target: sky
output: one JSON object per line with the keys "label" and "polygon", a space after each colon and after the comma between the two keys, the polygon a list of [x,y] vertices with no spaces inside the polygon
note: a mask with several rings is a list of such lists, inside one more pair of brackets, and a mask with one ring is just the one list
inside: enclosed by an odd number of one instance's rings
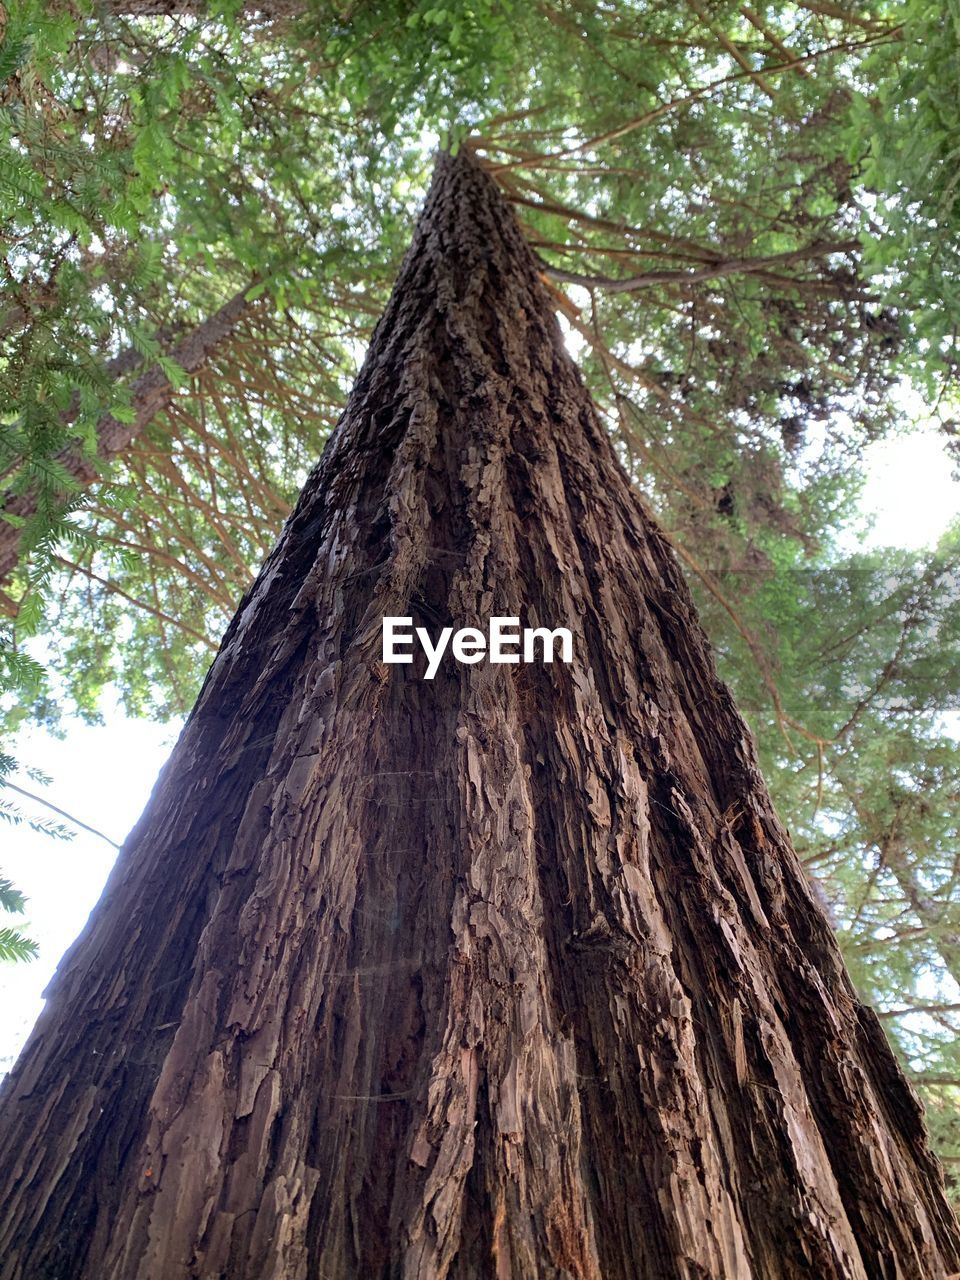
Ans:
{"label": "sky", "polygon": [[868,450],[867,481],[862,500],[864,527],[869,527],[868,544],[880,546],[900,546],[916,549],[932,546],[950,523],[960,515],[960,484],[952,478],[953,463],[945,454],[941,434],[933,427],[904,436],[894,436],[874,443]]}
{"label": "sky", "polygon": [[[39,945],[39,957],[30,963],[0,964],[0,1071],[7,1071],[41,1008],[41,993],[53,974],[60,957],[80,931],[97,900],[118,850],[101,838],[80,830],[72,841],[55,840],[22,826],[13,829],[5,824],[0,829],[0,869],[28,897],[25,930]],[[69,720],[66,736],[61,740],[35,728],[19,735],[14,753],[19,762],[41,768],[53,778],[50,787],[41,788],[20,774],[11,779],[28,789],[45,794],[55,804],[120,843],[142,812],[158,773],[173,744],[178,729],[128,719],[115,710],[106,714],[104,725],[92,726]],[[43,815],[44,809],[11,795],[24,811]]]}
{"label": "sky", "polygon": [[[27,897],[27,932],[39,943],[40,957],[31,963],[0,964],[0,1072],[9,1069],[41,1007],[41,994],[53,974],[60,957],[80,931],[97,900],[117,852],[107,841],[81,830],[71,842],[54,841],[25,827],[0,829],[0,868]],[[157,776],[180,728],[130,720],[114,707],[99,727],[65,720],[66,736],[60,740],[36,728],[23,732],[13,748],[20,762],[42,768],[53,779],[45,793],[52,802],[120,843],[142,812]],[[922,428],[909,435],[888,438],[869,447],[861,533],[868,545],[931,546],[960,511],[960,485],[951,479],[951,465],[933,428]],[[38,786],[19,775],[12,779],[35,791]],[[22,807],[39,814],[43,811],[23,800]],[[856,540],[851,532],[846,545]]]}

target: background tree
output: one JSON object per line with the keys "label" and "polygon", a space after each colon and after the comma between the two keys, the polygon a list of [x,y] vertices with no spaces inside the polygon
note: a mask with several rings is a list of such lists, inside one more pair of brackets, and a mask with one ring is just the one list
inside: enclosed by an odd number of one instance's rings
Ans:
{"label": "background tree", "polygon": [[[953,750],[941,713],[957,703],[949,589],[958,547],[948,538],[936,563],[850,559],[835,542],[856,501],[861,450],[903,418],[889,391],[905,376],[950,429],[954,397],[949,70],[956,34],[929,6],[790,4],[771,11],[730,3],[474,5],[466,15],[437,3],[337,6],[140,4],[45,5],[27,0],[6,15],[1,118],[7,163],[0,184],[7,249],[1,377],[5,404],[0,463],[14,502],[28,496],[35,510],[13,532],[25,555],[5,589],[9,619],[3,645],[10,726],[28,715],[54,725],[62,703],[95,718],[104,686],[113,684],[131,712],[166,717],[187,711],[218,638],[338,414],[397,265],[425,181],[432,138],[468,132],[521,218],[616,448],[677,546],[729,678],[760,737],[764,768],[808,866],[830,902],[850,964],[952,1141],[956,1060],[949,953],[956,909]],[[173,354],[234,298],[245,304],[235,326],[185,375]],[[97,458],[101,427],[138,428],[107,472]],[[36,661],[45,637],[56,637],[52,678]],[[900,582],[887,609],[885,565]],[[165,393],[143,406],[140,380]],[[76,482],[96,471],[107,478],[87,490]]]}
{"label": "background tree", "polygon": [[[441,158],[422,221],[343,417],[274,550],[233,622],[163,781],[117,866],[110,892],[62,970],[47,1010],[4,1090],[0,1149],[0,1237],[6,1280],[52,1272],[73,1277],[468,1276],[809,1276],[944,1276],[960,1263],[960,1238],[913,1098],[871,1011],[856,1000],[832,933],[769,803],[746,727],[717,676],[671,549],[633,492],[564,345],[534,258],[491,178],[464,152]],[[523,666],[449,663],[435,680],[379,661],[382,616],[409,614],[426,626],[480,625],[494,612],[576,629],[573,661]]]}

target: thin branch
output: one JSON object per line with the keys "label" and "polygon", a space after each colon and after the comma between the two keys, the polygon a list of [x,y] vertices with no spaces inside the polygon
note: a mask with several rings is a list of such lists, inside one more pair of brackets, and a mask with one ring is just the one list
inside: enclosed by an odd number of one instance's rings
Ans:
{"label": "thin branch", "polygon": [[673,270],[656,270],[620,279],[603,276],[587,276],[544,264],[546,272],[555,280],[590,288],[600,288],[609,293],[631,292],[657,284],[688,284],[738,274],[754,274],[767,272],[771,267],[859,249],[859,242],[855,240],[815,243],[802,248],[764,257],[732,259],[689,271]]}
{"label": "thin branch", "polygon": [[890,1019],[915,1014],[935,1014],[960,1011],[960,1003],[943,1003],[941,1004],[921,1004],[890,1010],[875,1010],[879,1019]]}
{"label": "thin branch", "polygon": [[[98,476],[97,462],[108,461],[128,447],[162,409],[174,398],[175,388],[161,367],[156,364],[135,381],[131,389],[134,414],[133,422],[123,423],[107,413],[96,426],[97,445],[95,458],[88,457],[79,441],[69,444],[56,455],[55,461],[65,468],[80,486],[90,485]],[[231,333],[250,306],[246,296],[251,286],[249,282],[222,307],[177,344],[168,356],[188,374],[201,369],[214,349]],[[11,572],[17,564],[22,530],[0,520],[0,584]],[[39,496],[36,489],[21,495],[8,495],[2,503],[2,510],[24,519],[36,514]]]}
{"label": "thin branch", "polygon": [[115,583],[99,575],[87,568],[57,555],[56,561],[65,568],[73,572],[78,572],[104,588],[112,594],[116,594],[138,608],[177,628],[201,643],[214,652],[218,651],[218,644],[198,631],[145,601],[138,599],[122,589]]}
{"label": "thin branch", "polygon": [[792,754],[796,754],[796,748],[788,732],[789,727],[809,741],[822,747],[832,741],[814,734],[785,712],[779,692],[768,668],[764,654],[759,642],[742,620],[731,602],[713,578],[684,546],[675,539],[672,544],[677,553],[692,570],[728,614],[747,645],[756,663],[762,680],[769,693],[780,732]]}
{"label": "thin branch", "polygon": [[[796,56],[764,22],[758,13],[747,4],[743,4],[740,10],[741,14],[754,26],[785,61],[791,62],[796,60]],[[795,69],[800,78],[809,78],[810,74],[803,65],[797,65]]]}
{"label": "thin branch", "polygon": [[32,801],[45,807],[65,819],[72,825],[82,829],[98,837],[103,840],[114,848],[119,850],[121,846],[100,830],[81,820],[43,797],[21,787],[11,782],[7,779],[1,779],[0,785],[13,791]]}
{"label": "thin branch", "polygon": [[[640,116],[572,147],[564,149],[547,158],[555,159],[562,156],[579,154],[603,144],[618,140],[627,134],[654,122],[669,112],[683,109],[720,88],[753,76],[753,72],[740,71],[713,81],[679,97],[663,102]],[[764,68],[767,75],[793,70],[833,53],[852,52],[868,48],[884,41],[892,40],[903,30],[901,25],[880,30],[855,44],[842,41]]]}
{"label": "thin branch", "polygon": [[753,67],[749,60],[740,48],[712,23],[708,14],[698,0],[687,0],[688,6],[700,19],[718,42],[753,79],[757,86],[773,101],[776,97],[776,92],[764,77],[761,71]]}

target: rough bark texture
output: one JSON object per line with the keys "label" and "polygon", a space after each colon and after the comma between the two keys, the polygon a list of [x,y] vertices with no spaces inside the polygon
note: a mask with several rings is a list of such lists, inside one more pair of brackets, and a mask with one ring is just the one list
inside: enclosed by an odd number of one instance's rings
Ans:
{"label": "rough bark texture", "polygon": [[[277,546],[228,631],[195,710],[87,930],[62,965],[46,1010],[5,1089],[0,1157],[0,1275],[5,1280],[231,1280],[627,1278],[940,1277],[958,1266],[958,1240],[917,1106],[874,1017],[854,996],[835,943],[758,776],[751,740],[714,668],[673,555],[626,480],[563,344],[527,246],[493,184],[469,156],[443,157],[420,226],[348,407]],[[419,625],[481,625],[494,613],[574,630],[573,665],[443,665],[435,681],[380,661],[381,617],[411,613]]]}
{"label": "rough bark texture", "polygon": [[[139,377],[131,389],[133,420],[123,423],[111,415],[105,415],[97,424],[97,458],[89,458],[79,442],[70,443],[54,457],[82,487],[91,484],[99,474],[97,462],[109,461],[127,448],[171,401],[176,389],[160,366],[156,364]],[[214,350],[231,334],[251,306],[246,300],[249,284],[179,342],[168,354],[187,374],[195,374],[204,366]],[[0,519],[0,585],[17,565],[22,530]],[[0,510],[27,519],[37,511],[37,492],[29,492],[0,499]],[[135,352],[129,352],[108,363],[108,371],[118,378],[140,363]]]}

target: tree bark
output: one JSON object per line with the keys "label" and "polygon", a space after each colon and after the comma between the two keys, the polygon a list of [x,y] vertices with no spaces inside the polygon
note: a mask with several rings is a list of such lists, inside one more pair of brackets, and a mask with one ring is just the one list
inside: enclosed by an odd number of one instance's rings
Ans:
{"label": "tree bark", "polygon": [[[760,778],[750,737],[715,669],[673,554],[628,483],[565,348],[532,256],[496,187],[470,156],[442,157],[419,227],[345,413],[272,553],[228,631],[191,718],[85,932],[60,967],[46,1009],[3,1093],[0,1147],[0,1275],[5,1280],[311,1280],[370,1277],[618,1280],[941,1277],[960,1266],[958,1237],[918,1108],[872,1012],[860,1004]],[[412,615],[419,626],[481,626],[497,613],[574,631],[574,662],[521,666],[443,664],[437,677],[379,661],[383,615]]]}
{"label": "tree bark", "polygon": [[[97,458],[88,457],[79,442],[72,442],[57,453],[55,458],[81,486],[88,486],[99,476],[97,462],[106,462],[125,450],[172,400],[176,389],[160,366],[156,364],[139,377],[132,387],[133,420],[123,423],[108,413],[97,423]],[[187,374],[195,374],[205,365],[214,350],[231,334],[250,307],[245,297],[252,286],[248,284],[182,339],[168,354]],[[8,578],[18,562],[22,530],[0,518],[0,585]],[[38,510],[38,494],[32,490],[20,495],[8,495],[1,500],[0,511],[28,519]],[[131,351],[116,358],[108,367],[115,376],[121,376],[139,363],[138,355]]]}

